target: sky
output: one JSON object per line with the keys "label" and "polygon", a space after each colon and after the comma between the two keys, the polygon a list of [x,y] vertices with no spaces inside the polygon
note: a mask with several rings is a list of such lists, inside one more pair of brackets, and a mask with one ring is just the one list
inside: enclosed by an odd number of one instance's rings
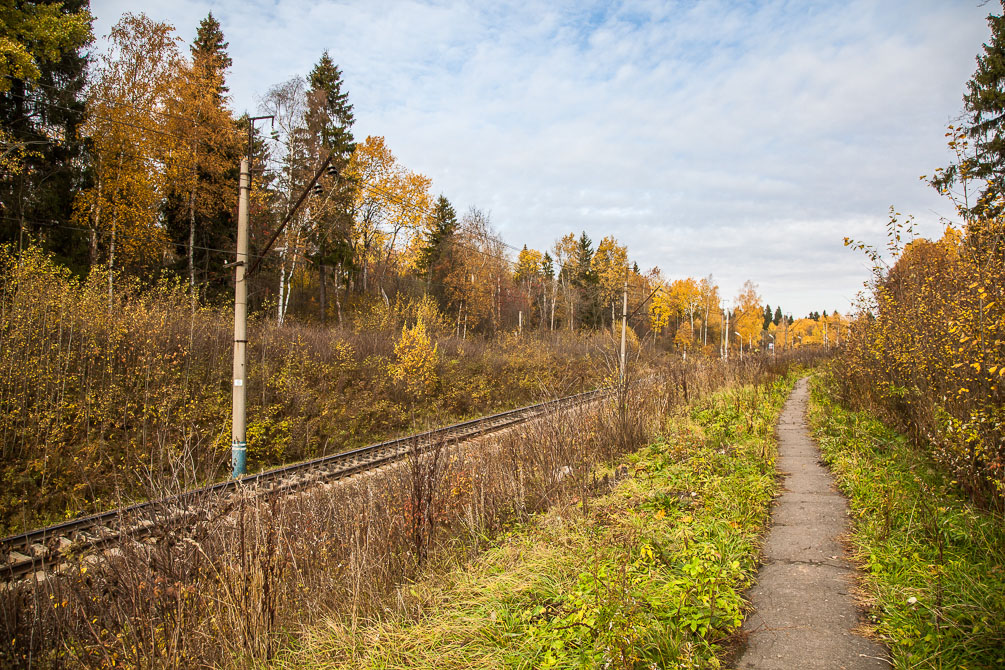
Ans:
{"label": "sky", "polygon": [[998,6],[974,0],[785,1],[595,2],[588,0],[452,2],[426,1],[177,0],[153,3],[124,0],[92,0],[97,49],[123,11],[141,12],[172,25],[187,44],[209,11],[220,21],[233,63],[228,79],[235,112],[255,111],[270,86],[307,74],[326,49],[340,68],[355,114],[354,136],[382,135],[403,166],[432,178],[434,194],[444,194],[460,213],[474,206],[489,214],[494,227],[508,244],[545,250],[564,234],[586,232],[595,243],[612,234],[643,270],[657,266],[668,279],[712,276],[730,300],[746,279],[755,282],[764,301],[798,317],[813,311],[849,311],[870,272],[864,255],[843,246],[844,237],[881,245],[890,208],[914,217],[921,236],[938,236],[955,207],[918,178],[950,163],[944,131],[962,112],[962,96],[989,31],[985,17]]}

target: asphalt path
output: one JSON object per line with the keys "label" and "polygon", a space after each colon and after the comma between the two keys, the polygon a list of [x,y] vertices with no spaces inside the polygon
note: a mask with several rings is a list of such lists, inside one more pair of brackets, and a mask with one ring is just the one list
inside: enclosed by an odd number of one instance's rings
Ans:
{"label": "asphalt path", "polygon": [[807,428],[808,380],[800,379],[783,409],[777,429],[779,457],[776,465],[783,478],[782,491],[772,511],[772,523],[762,550],[762,564],[755,585],[747,595],[754,609],[743,623],[746,645],[735,664],[738,669],[779,670],[807,669],[884,670],[890,667],[885,647],[856,633],[862,623],[860,608],[853,597],[856,570],[839,538],[849,530],[848,504],[836,487]]}

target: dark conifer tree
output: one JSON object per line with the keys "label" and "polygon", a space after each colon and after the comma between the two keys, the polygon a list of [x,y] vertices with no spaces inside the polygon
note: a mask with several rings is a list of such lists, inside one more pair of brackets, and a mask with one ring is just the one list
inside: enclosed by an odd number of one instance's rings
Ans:
{"label": "dark conifer tree", "polygon": [[599,278],[592,266],[594,252],[592,241],[584,231],[578,241],[576,264],[576,273],[571,284],[577,287],[579,295],[579,321],[586,325],[594,327],[598,326],[603,314],[600,303],[600,293]]}
{"label": "dark conifer tree", "polygon": [[229,91],[225,81],[225,74],[232,64],[232,60],[227,51],[229,43],[225,41],[220,24],[210,12],[200,23],[197,33],[190,50],[193,59],[193,63],[196,67],[205,69],[218,76],[215,92],[221,102]]}
{"label": "dark conifer tree", "polygon": [[[983,53],[977,56],[977,68],[972,77],[967,83],[967,91],[963,97],[965,114],[962,130],[974,143],[974,154],[968,163],[968,177],[986,182],[985,190],[971,208],[972,213],[980,212],[989,204],[993,196],[1005,193],[1005,16],[991,14],[986,18],[991,31],[990,40],[983,45]],[[946,192],[960,177],[960,166],[954,164],[941,171],[931,182],[940,192]]]}
{"label": "dark conifer tree", "polygon": [[546,251],[542,259],[542,272],[545,278],[552,280],[555,276],[554,262],[549,252]]}
{"label": "dark conifer tree", "polygon": [[[77,140],[77,127],[83,122],[84,110],[83,92],[87,62],[83,49],[90,41],[89,37],[76,48],[63,50],[54,57],[38,55],[35,60],[41,75],[34,81],[11,79],[9,88],[0,87],[0,124],[9,135],[8,140],[26,150],[21,169],[15,173],[0,171],[0,242],[26,243],[32,238],[56,255],[58,260],[80,274],[86,271],[89,262],[87,233],[69,228],[74,195],[87,177],[84,168],[86,152],[83,144]],[[88,0],[40,0],[35,4],[60,5],[61,14],[68,15],[88,9]]]}
{"label": "dark conifer tree", "polygon": [[431,291],[438,299],[443,307],[447,304],[444,288],[445,281],[452,270],[456,260],[454,256],[456,236],[459,225],[455,210],[447,198],[441,194],[434,205],[432,216],[432,226],[419,253],[417,264],[430,286]]}
{"label": "dark conifer tree", "polygon": [[355,185],[342,176],[355,149],[355,143],[351,128],[354,122],[353,106],[349,103],[348,94],[343,88],[342,73],[326,50],[308,76],[309,87],[307,104],[306,123],[309,142],[316,154],[313,158],[314,165],[320,165],[330,154],[333,173],[322,188],[322,192],[328,191],[332,207],[327,208],[323,215],[315,218],[315,226],[312,233],[315,250],[313,259],[319,270],[319,299],[321,318],[325,322],[327,309],[327,276],[330,268],[337,273],[336,282],[353,268],[352,229],[352,204]]}

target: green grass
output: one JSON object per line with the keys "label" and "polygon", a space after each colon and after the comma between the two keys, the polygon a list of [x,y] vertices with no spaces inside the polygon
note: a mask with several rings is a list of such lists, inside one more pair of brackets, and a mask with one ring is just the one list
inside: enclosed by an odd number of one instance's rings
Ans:
{"label": "green grass", "polygon": [[789,378],[764,389],[736,389],[715,395],[685,416],[674,419],[662,438],[625,459],[629,476],[602,495],[557,506],[504,536],[471,563],[439,577],[431,577],[403,588],[402,603],[410,615],[390,614],[379,620],[360,622],[334,621],[308,632],[299,647],[273,663],[276,668],[513,668],[648,667],[719,668],[723,644],[743,621],[743,594],[756,570],[759,544],[775,489],[773,426],[794,379]]}
{"label": "green grass", "polygon": [[963,498],[954,483],[900,435],[865,413],[849,411],[832,400],[825,376],[814,382],[810,415],[815,434],[843,492],[849,496],[854,520],[853,546],[866,571],[864,587],[871,602],[875,632],[890,647],[896,668],[1005,668],[1005,520],[977,509]]}

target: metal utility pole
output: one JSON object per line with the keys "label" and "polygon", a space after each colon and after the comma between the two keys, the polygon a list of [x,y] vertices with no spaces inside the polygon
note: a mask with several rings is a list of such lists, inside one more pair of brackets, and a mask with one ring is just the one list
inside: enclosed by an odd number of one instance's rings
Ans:
{"label": "metal utility pole", "polygon": [[246,473],[247,450],[246,433],[246,357],[247,335],[247,290],[248,230],[250,178],[249,160],[245,158],[241,162],[239,188],[237,250],[235,268],[234,346],[233,373],[232,437],[232,457],[233,477],[240,477]]}
{"label": "metal utility pole", "polygon": [[623,385],[626,378],[626,340],[627,318],[627,293],[628,283],[626,279],[624,284],[623,297],[623,311],[620,354],[620,380]]}

